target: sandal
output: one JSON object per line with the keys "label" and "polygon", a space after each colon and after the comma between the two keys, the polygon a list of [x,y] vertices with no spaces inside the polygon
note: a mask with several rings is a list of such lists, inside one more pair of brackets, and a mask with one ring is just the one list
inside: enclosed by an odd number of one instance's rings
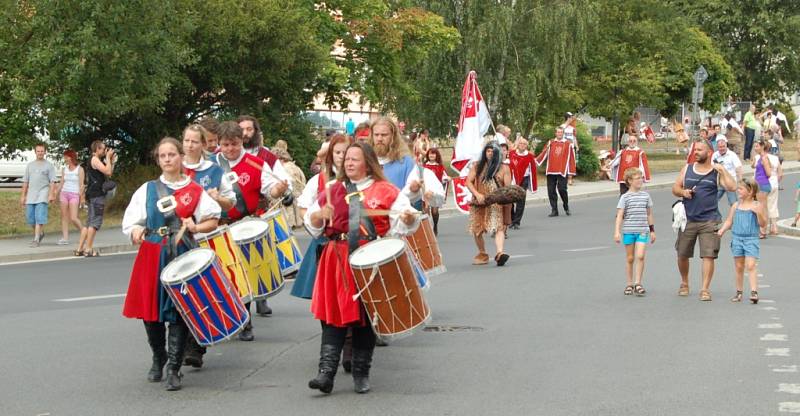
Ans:
{"label": "sandal", "polygon": [[626,286],[626,287],[624,291],[624,295],[632,295],[634,290],[634,286],[630,285]]}
{"label": "sandal", "polygon": [[100,255],[100,253],[95,249],[93,249],[90,251],[85,252],[84,256],[87,257],[99,257]]}
{"label": "sandal", "polygon": [[85,256],[85,252],[82,250],[74,250],[73,252],[73,256],[77,257],[81,257]]}
{"label": "sandal", "polygon": [[484,265],[488,263],[489,259],[489,257],[487,253],[485,253],[481,252],[473,258],[473,260],[472,264],[475,265]]}
{"label": "sandal", "polygon": [[710,291],[708,290],[701,290],[700,293],[699,300],[702,301],[710,301],[712,300]]}
{"label": "sandal", "polygon": [[757,304],[759,300],[759,296],[757,291],[751,291],[750,298],[749,298],[752,303],[753,304]]}
{"label": "sandal", "polygon": [[688,296],[690,292],[689,293],[689,289],[688,285],[682,284],[681,284],[678,291],[678,296]]}
{"label": "sandal", "polygon": [[732,302],[741,302],[742,300],[742,291],[738,290],[736,291],[736,295],[729,300]]}
{"label": "sandal", "polygon": [[510,257],[508,254],[500,252],[496,254],[495,259],[497,266],[503,266],[508,261]]}
{"label": "sandal", "polygon": [[641,284],[635,284],[633,288],[634,293],[638,296],[643,296],[647,293]]}

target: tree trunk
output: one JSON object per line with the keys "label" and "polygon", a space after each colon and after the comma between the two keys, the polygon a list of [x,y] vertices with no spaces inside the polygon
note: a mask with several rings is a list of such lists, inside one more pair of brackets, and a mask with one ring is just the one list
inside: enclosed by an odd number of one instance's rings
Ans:
{"label": "tree trunk", "polygon": [[612,123],[612,150],[616,153],[619,149],[620,145],[619,138],[619,130],[620,126],[619,113],[615,111],[614,117]]}

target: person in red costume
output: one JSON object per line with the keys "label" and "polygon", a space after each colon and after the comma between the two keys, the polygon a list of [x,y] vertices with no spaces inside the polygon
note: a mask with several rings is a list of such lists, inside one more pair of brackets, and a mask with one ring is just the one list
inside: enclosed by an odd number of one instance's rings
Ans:
{"label": "person in red costume", "polygon": [[[263,196],[269,195],[273,198],[278,198],[285,194],[290,188],[288,182],[279,178],[270,167],[268,163],[243,150],[242,143],[243,132],[239,125],[232,121],[227,121],[220,124],[219,133],[220,152],[216,156],[216,161],[226,172],[235,171],[239,180],[232,185],[236,198],[235,205],[223,215],[225,223],[230,223],[249,215],[257,214],[259,199]],[[238,336],[241,341],[252,341],[254,337],[252,331],[252,318]],[[245,304],[249,311],[250,303]]]}
{"label": "person in red costume", "polygon": [[567,181],[568,176],[576,174],[576,166],[575,149],[572,143],[564,138],[564,131],[560,126],[555,131],[556,137],[550,140],[539,155],[535,159],[538,167],[546,161],[546,172],[548,192],[548,196],[551,207],[551,212],[548,217],[554,217],[559,215],[557,207],[557,199],[556,190],[561,198],[566,215],[571,215],[568,202]]}
{"label": "person in red costume", "polygon": [[[413,232],[418,225],[417,211],[413,209],[407,196],[384,178],[377,156],[370,145],[358,142],[349,146],[345,154],[344,169],[338,173],[338,181],[329,187],[329,191],[320,194],[318,200],[307,211],[304,219],[308,230],[315,237],[323,235],[328,238],[321,252],[312,298],[311,313],[322,323],[322,333],[318,376],[308,382],[309,387],[328,394],[332,391],[342,349],[348,328],[352,329],[352,373],[356,393],[365,393],[369,391],[369,373],[376,339],[361,302],[356,295],[357,289],[349,261],[349,255],[358,247],[379,236],[392,235],[407,235]],[[359,210],[365,207],[374,210],[390,210],[390,215],[365,215],[355,229],[351,230],[349,222],[350,210]]]}
{"label": "person in red costume", "polygon": [[430,205],[431,215],[433,222],[433,226],[434,234],[438,236],[439,208],[443,205],[446,198],[447,190],[447,184],[450,179],[443,164],[441,153],[437,148],[429,148],[425,156],[423,167],[433,172],[437,179],[441,182],[444,189],[445,197],[439,202],[442,203],[434,207],[433,203]]}
{"label": "person in red costume", "polygon": [[626,148],[618,152],[615,158],[612,162],[612,178],[619,184],[620,190],[620,195],[624,194],[628,191],[629,187],[626,182],[624,177],[627,170],[631,168],[636,168],[643,172],[643,180],[645,183],[651,181],[651,176],[647,159],[645,152],[638,146],[638,138],[634,135],[628,135],[628,144]]}
{"label": "person in red costume", "polygon": [[[528,151],[528,141],[520,136],[516,141],[514,149],[509,154],[512,179],[515,184],[534,193],[538,188],[538,183],[536,173],[536,162],[533,154]],[[512,207],[512,220],[511,229],[519,229],[525,206],[525,201],[516,202]]]}

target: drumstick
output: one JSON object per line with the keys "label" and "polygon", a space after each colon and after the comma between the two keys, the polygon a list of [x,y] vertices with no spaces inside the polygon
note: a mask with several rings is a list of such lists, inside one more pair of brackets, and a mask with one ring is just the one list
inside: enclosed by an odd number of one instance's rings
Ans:
{"label": "drumstick", "polygon": [[187,228],[186,223],[183,223],[181,227],[175,236],[175,245],[177,246],[181,240]]}
{"label": "drumstick", "polygon": [[[331,195],[329,185],[335,181],[327,181],[327,176],[326,178],[325,172],[327,172],[325,164],[322,164],[322,169],[320,173],[323,177],[324,188],[326,199],[326,203],[332,205],[331,199]],[[333,220],[331,217],[328,221],[328,227],[333,227]]]}
{"label": "drumstick", "polygon": [[[365,209],[361,211],[363,215],[375,216],[394,215],[392,214],[401,215],[406,214],[406,211],[395,210],[391,210],[369,209]],[[407,213],[414,215],[422,215],[425,213],[418,211],[411,211]]]}

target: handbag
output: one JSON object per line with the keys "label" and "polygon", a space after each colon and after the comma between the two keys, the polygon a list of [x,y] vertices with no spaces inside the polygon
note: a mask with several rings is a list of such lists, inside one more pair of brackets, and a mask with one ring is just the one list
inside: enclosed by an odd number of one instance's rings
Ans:
{"label": "handbag", "polygon": [[101,188],[104,193],[108,193],[114,190],[117,186],[116,182],[112,180],[108,179],[106,179],[101,186]]}

